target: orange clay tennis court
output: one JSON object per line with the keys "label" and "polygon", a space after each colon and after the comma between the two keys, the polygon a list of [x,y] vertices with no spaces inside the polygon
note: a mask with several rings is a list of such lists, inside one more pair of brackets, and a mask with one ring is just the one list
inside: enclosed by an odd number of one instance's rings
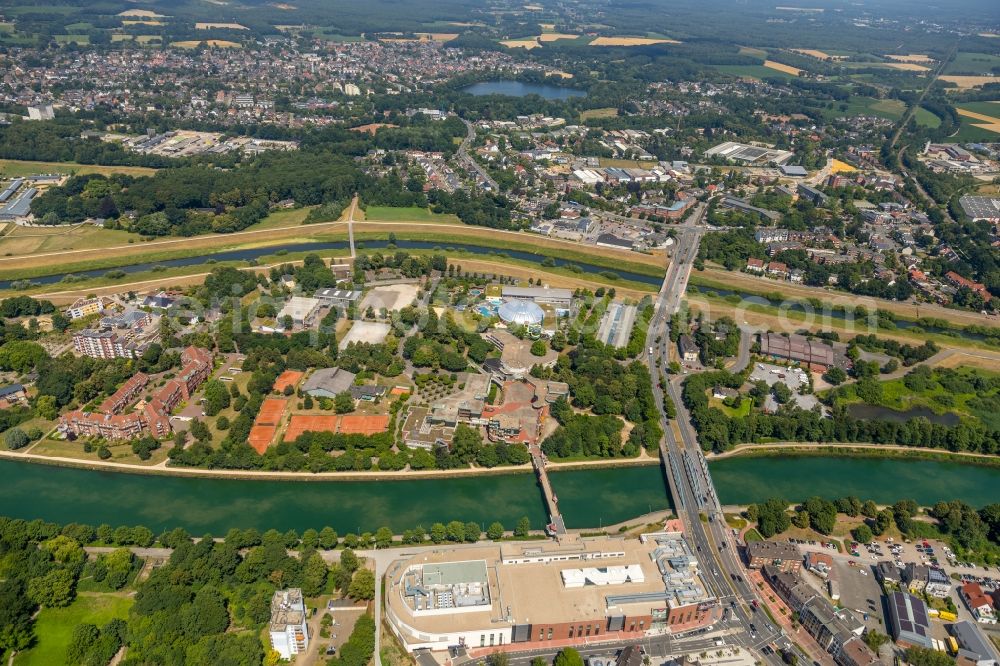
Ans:
{"label": "orange clay tennis court", "polygon": [[387,431],[390,419],[388,415],[346,415],[341,418],[338,429],[338,432],[345,434],[353,434],[372,435]]}
{"label": "orange clay tennis court", "polygon": [[338,417],[334,415],[319,415],[293,414],[284,435],[284,441],[288,442],[296,440],[298,437],[307,431],[318,432],[335,432]]}
{"label": "orange clay tennis court", "polygon": [[274,390],[280,393],[284,391],[290,385],[292,388],[296,387],[304,375],[303,372],[292,370],[286,370],[281,373],[275,381],[273,386]]}
{"label": "orange clay tennis court", "polygon": [[267,450],[273,439],[277,429],[276,425],[256,425],[251,428],[248,438],[248,442],[261,456]]}
{"label": "orange clay tennis court", "polygon": [[266,398],[263,402],[254,423],[260,425],[272,425],[277,426],[284,414],[288,400],[280,398]]}

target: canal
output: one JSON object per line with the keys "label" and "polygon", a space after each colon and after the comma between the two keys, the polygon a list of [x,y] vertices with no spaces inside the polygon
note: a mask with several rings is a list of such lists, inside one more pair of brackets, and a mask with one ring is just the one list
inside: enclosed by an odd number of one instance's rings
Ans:
{"label": "canal", "polygon": [[[532,473],[410,481],[262,481],[134,475],[58,467],[0,460],[0,513],[18,518],[117,525],[143,524],[156,531],[179,526],[194,534],[224,534],[230,527],[288,530],[331,526],[340,533],[372,531],[385,524],[400,532],[411,527],[453,520],[474,521],[486,525],[497,519],[511,530],[520,517],[527,515],[536,529],[546,522],[542,499]],[[886,503],[909,497],[926,506],[940,500],[961,499],[976,507],[1000,500],[1000,468],[929,460],[815,456],[735,457],[710,464],[721,501],[725,504],[744,504],[779,495],[793,502],[816,494],[830,498],[851,495]],[[649,511],[668,508],[664,477],[658,465],[554,472],[550,477],[569,528],[596,528],[625,521]]]}
{"label": "canal", "polygon": [[[244,261],[255,261],[263,257],[272,257],[279,253],[321,252],[348,249],[347,241],[315,241],[216,252],[202,255],[152,262],[143,262],[71,273],[61,272],[30,278],[32,284],[46,285],[60,283],[68,274],[78,278],[89,278],[102,277],[111,270],[132,274],[150,271],[160,267],[168,268],[192,266],[198,266],[206,271],[211,270],[211,262]],[[554,257],[542,253],[505,249],[500,252],[496,248],[471,244],[445,243],[430,241],[398,240],[392,244],[388,241],[367,240],[358,243],[358,249],[387,249],[391,244],[394,249],[437,250],[445,252],[450,249],[478,255],[499,255],[540,264],[550,258],[552,265],[558,267],[570,265],[579,267],[583,273],[613,273],[624,279],[639,283],[659,286],[663,280],[662,270],[658,276],[637,273]],[[0,289],[10,289],[16,280],[0,280]],[[128,262],[126,257],[121,261]]]}

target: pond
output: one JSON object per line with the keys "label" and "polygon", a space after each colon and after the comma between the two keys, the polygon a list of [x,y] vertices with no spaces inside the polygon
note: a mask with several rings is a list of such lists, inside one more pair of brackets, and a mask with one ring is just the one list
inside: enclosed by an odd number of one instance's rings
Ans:
{"label": "pond", "polygon": [[475,96],[498,95],[521,97],[534,94],[548,100],[564,100],[576,97],[585,97],[587,93],[581,90],[570,88],[545,84],[529,83],[507,80],[496,80],[476,83],[462,89],[462,91]]}
{"label": "pond", "polygon": [[939,414],[924,406],[914,407],[904,411],[896,410],[890,408],[860,403],[854,403],[847,406],[847,413],[854,418],[864,420],[884,420],[898,422],[905,422],[911,419],[921,417],[925,418],[932,423],[948,426],[954,426],[960,422],[960,418],[957,414],[949,412]]}

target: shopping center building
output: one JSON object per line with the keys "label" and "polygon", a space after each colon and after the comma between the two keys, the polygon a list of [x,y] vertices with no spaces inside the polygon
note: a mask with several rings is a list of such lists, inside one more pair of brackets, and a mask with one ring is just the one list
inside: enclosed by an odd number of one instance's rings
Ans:
{"label": "shopping center building", "polygon": [[386,606],[391,628],[408,651],[424,648],[439,650],[461,645],[471,650],[514,644],[521,650],[541,646],[582,644],[643,637],[646,633],[683,632],[710,626],[721,618],[722,608],[707,591],[690,547],[679,532],[647,534],[640,540],[567,538],[560,541],[508,543],[463,549],[444,549],[393,562],[386,575]]}

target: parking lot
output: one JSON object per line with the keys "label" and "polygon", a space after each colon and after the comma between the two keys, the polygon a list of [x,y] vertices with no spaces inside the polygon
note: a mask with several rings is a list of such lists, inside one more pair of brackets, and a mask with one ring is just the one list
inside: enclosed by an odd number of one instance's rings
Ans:
{"label": "parking lot", "polygon": [[763,381],[770,387],[778,383],[783,383],[792,391],[792,399],[800,408],[808,410],[819,404],[817,399],[813,394],[800,395],[799,390],[804,386],[808,386],[808,381],[806,373],[796,368],[791,368],[765,363],[755,363],[749,379],[750,382]]}

